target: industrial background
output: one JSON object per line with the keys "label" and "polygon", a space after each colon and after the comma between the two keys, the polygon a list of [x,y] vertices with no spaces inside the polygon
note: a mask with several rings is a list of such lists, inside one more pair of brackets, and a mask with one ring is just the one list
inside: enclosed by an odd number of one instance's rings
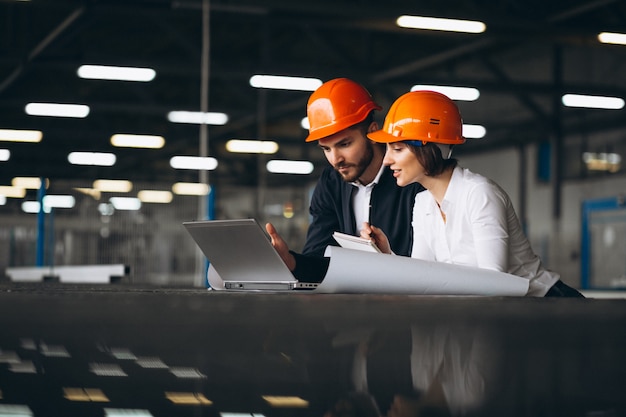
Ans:
{"label": "industrial background", "polygon": [[[0,142],[10,156],[0,163],[0,186],[10,186],[16,177],[46,178],[48,195],[71,195],[76,199],[73,208],[58,208],[46,214],[43,230],[37,213],[24,212],[24,202],[37,201],[38,189],[27,189],[24,196],[4,198],[0,211],[0,268],[35,265],[38,240],[45,230],[45,265],[120,263],[130,266],[132,282],[166,285],[203,285],[196,247],[180,224],[191,219],[252,217],[274,223],[296,251],[301,248],[308,221],[308,198],[326,161],[317,146],[303,142],[307,131],[301,126],[310,92],[252,88],[250,78],[257,74],[311,77],[324,81],[345,76],[363,83],[383,107],[377,118],[380,123],[393,100],[417,84],[472,87],[481,91],[477,101],[458,101],[465,123],[484,126],[487,134],[456,149],[460,164],[498,181],[511,196],[536,252],[572,286],[624,287],[626,218],[621,197],[626,184],[621,158],[626,152],[626,119],[623,107],[609,110],[565,107],[560,99],[567,93],[626,98],[626,46],[599,42],[599,32],[626,32],[626,2],[614,0],[522,1],[515,0],[393,1],[216,1],[172,0],[0,1],[0,6],[0,129],[30,129],[44,132],[40,143]],[[176,182],[203,182],[211,185],[211,194],[202,197],[174,195],[168,204],[145,203],[136,211],[110,210],[110,197],[136,195],[141,190],[168,191]],[[395,21],[401,14],[483,21],[486,31],[474,34],[400,28]],[[81,65],[108,65],[150,68],[157,73],[151,82],[138,82],[83,79],[76,74]],[[25,105],[36,102],[89,105],[89,114],[83,118],[53,118],[26,114]],[[170,122],[169,111],[217,111],[228,116],[226,124],[205,126]],[[158,149],[114,148],[109,139],[116,133],[163,136],[166,145]],[[276,154],[229,153],[225,144],[232,139],[275,141],[279,147]],[[215,157],[219,165],[211,171],[173,169],[169,164],[171,157],[204,155]],[[117,159],[112,167],[70,165],[69,152],[113,152]],[[272,159],[310,161],[315,169],[304,175],[268,173],[266,163]],[[100,179],[129,180],[134,186],[126,193],[93,193],[93,181]]]}

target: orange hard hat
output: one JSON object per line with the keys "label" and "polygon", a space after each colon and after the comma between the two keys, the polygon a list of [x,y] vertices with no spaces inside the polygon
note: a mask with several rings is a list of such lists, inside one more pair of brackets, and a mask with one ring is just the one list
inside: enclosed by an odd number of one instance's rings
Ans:
{"label": "orange hard hat", "polygon": [[368,133],[368,137],[375,142],[388,143],[402,141],[414,141],[410,144],[418,146],[429,142],[453,145],[465,143],[465,139],[462,135],[462,119],[457,106],[451,99],[440,93],[432,91],[413,91],[400,96],[392,105],[384,121],[383,128],[378,131]]}
{"label": "orange hard hat", "polygon": [[309,124],[309,134],[306,138],[306,142],[314,141],[331,135],[365,120],[372,110],[381,110],[382,107],[375,103],[369,92],[361,85],[346,78],[338,78],[326,82],[310,95],[307,106],[307,113]]}

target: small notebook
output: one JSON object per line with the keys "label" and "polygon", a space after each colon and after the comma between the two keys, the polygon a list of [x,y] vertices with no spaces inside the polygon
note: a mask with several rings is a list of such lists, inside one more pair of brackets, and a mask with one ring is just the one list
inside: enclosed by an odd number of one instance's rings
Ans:
{"label": "small notebook", "polygon": [[380,249],[370,240],[355,236],[339,232],[333,232],[333,238],[343,247],[349,249],[353,249],[377,253],[381,253]]}

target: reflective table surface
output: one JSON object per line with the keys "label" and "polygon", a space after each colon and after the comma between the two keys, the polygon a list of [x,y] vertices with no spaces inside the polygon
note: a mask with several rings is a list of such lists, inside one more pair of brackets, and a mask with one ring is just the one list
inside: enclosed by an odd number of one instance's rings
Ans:
{"label": "reflective table surface", "polygon": [[140,288],[122,285],[80,286],[5,283],[0,286],[0,416],[231,416],[328,416],[429,416],[458,415],[543,416],[626,416],[626,300],[406,296],[377,294],[245,293],[219,292],[200,289]]}

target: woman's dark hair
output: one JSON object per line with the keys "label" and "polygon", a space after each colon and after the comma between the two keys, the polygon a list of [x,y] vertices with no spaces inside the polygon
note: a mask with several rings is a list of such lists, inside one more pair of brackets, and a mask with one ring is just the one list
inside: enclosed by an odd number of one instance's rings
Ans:
{"label": "woman's dark hair", "polygon": [[436,176],[444,172],[447,168],[456,166],[458,161],[454,158],[444,159],[440,148],[436,143],[428,142],[424,146],[418,146],[408,145],[410,149],[416,156],[419,163],[421,164],[425,171],[426,175],[431,176]]}

